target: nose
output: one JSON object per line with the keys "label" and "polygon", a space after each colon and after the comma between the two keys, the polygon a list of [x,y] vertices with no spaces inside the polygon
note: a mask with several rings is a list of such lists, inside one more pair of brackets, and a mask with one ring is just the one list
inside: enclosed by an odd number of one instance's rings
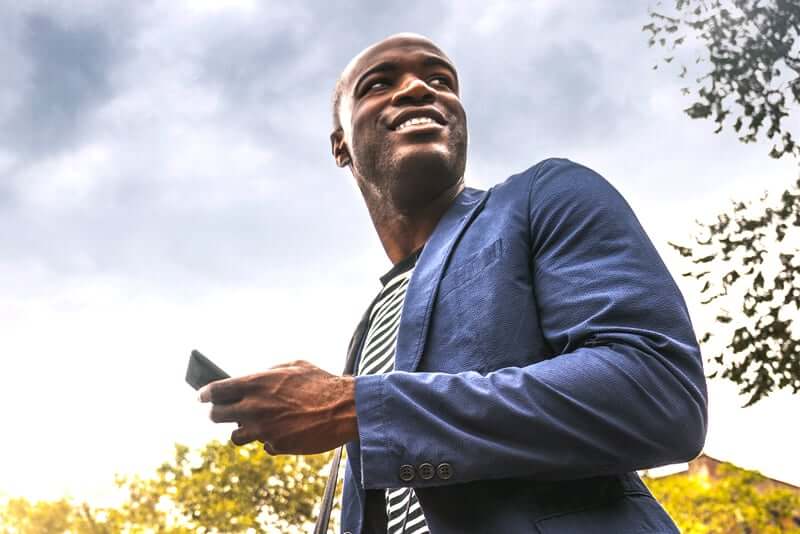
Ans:
{"label": "nose", "polygon": [[435,100],[435,90],[421,79],[414,77],[406,83],[402,85],[394,94],[391,102],[393,105],[414,104],[420,103],[429,104]]}

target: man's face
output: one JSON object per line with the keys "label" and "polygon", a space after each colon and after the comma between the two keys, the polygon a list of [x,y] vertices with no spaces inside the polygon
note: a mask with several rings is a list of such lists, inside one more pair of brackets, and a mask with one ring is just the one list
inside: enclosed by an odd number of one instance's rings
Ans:
{"label": "man's face", "polygon": [[466,116],[460,101],[457,74],[450,60],[431,42],[423,38],[405,35],[392,37],[368,49],[353,62],[345,74],[340,110],[343,139],[355,174],[377,193],[400,209],[412,209],[433,199],[461,179],[465,168],[467,139]]}

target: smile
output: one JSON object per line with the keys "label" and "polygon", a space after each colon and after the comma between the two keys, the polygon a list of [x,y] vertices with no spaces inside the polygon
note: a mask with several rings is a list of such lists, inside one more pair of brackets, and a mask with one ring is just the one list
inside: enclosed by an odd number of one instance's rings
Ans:
{"label": "smile", "polygon": [[419,117],[413,118],[407,120],[396,127],[395,130],[398,131],[411,126],[424,125],[439,125],[436,121],[431,118],[427,117]]}

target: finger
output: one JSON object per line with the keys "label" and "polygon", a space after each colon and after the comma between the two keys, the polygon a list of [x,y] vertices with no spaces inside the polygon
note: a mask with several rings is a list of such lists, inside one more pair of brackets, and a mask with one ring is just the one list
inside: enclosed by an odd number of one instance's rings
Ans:
{"label": "finger", "polygon": [[235,402],[243,398],[246,392],[246,383],[240,378],[230,378],[213,382],[205,386],[199,390],[199,398],[201,402],[212,402],[216,404],[229,403]]}
{"label": "finger", "polygon": [[221,404],[214,403],[210,411],[210,419],[216,423],[241,422],[251,419],[251,411],[246,403],[242,402],[235,402],[237,403]]}
{"label": "finger", "polygon": [[232,432],[231,436],[231,440],[235,445],[240,446],[247,444],[256,440],[259,437],[255,435],[256,433],[253,426],[240,426]]}

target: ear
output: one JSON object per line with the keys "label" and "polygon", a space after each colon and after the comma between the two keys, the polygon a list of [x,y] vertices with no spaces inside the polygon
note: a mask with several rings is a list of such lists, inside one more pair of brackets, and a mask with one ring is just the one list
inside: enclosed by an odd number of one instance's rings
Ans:
{"label": "ear", "polygon": [[341,128],[337,128],[330,135],[332,154],[336,162],[337,166],[342,167],[348,166],[351,162],[349,151],[344,139],[343,131]]}

